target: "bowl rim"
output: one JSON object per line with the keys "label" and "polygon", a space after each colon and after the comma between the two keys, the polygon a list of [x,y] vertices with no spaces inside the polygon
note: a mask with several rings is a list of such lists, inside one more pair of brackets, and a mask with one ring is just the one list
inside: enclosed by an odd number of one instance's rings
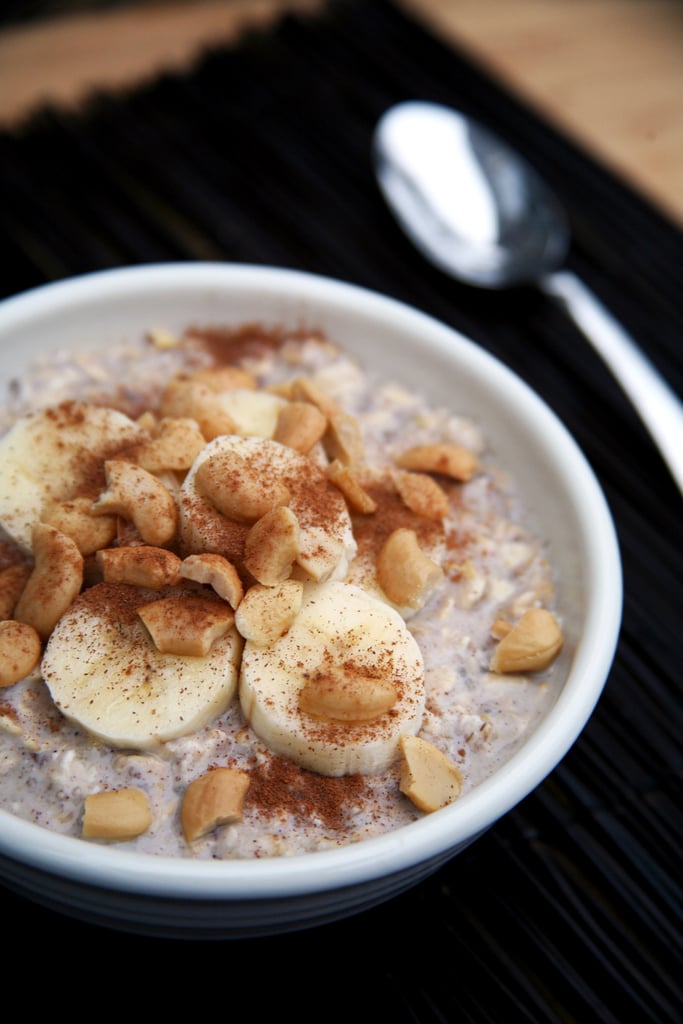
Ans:
{"label": "bowl rim", "polygon": [[607,501],[590,464],[569,431],[546,402],[513,371],[478,344],[440,320],[396,298],[347,281],[305,271],[259,264],[200,261],[136,265],[90,272],[30,288],[0,301],[0,343],[13,326],[92,299],[117,299],[157,288],[179,289],[250,288],[287,297],[297,293],[316,303],[348,312],[350,308],[390,325],[421,332],[441,352],[454,351],[472,367],[500,379],[518,398],[525,417],[545,433],[569,471],[580,481],[581,502],[574,502],[574,512],[586,542],[587,570],[586,590],[590,605],[571,671],[572,687],[565,687],[546,717],[511,759],[454,804],[392,832],[343,847],[271,859],[211,861],[136,853],[56,833],[0,809],[0,857],[61,877],[112,890],[178,899],[223,900],[271,899],[343,888],[401,872],[434,858],[445,857],[481,834],[537,787],[560,762],[584,728],[604,688],[615,653],[622,622],[623,578],[617,535]]}

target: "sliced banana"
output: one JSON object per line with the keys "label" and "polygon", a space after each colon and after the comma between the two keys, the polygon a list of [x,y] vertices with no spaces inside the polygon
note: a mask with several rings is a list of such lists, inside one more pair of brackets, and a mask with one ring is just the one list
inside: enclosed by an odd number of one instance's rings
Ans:
{"label": "sliced banana", "polygon": [[69,401],[25,416],[18,420],[0,441],[0,523],[7,533],[25,552],[30,553],[32,528],[40,520],[43,509],[54,500],[68,500],[83,495],[95,497],[104,484],[104,461],[114,457],[123,450],[147,437],[147,433],[125,414],[113,409],[80,402]]}
{"label": "sliced banana", "polygon": [[400,755],[400,737],[416,734],[422,724],[425,702],[423,657],[417,643],[397,611],[360,588],[341,581],[330,581],[320,584],[306,583],[301,608],[288,632],[269,647],[245,642],[238,689],[242,710],[254,731],[271,749],[307,769],[328,776],[383,773]]}
{"label": "sliced banana", "polygon": [[318,582],[344,578],[356,548],[351,519],[343,495],[327,478],[322,470],[307,457],[286,446],[269,439],[223,434],[207,444],[199,454],[183,483],[179,496],[180,538],[184,554],[212,552],[220,554],[242,567],[245,541],[249,526],[221,515],[197,485],[197,470],[205,461],[220,453],[233,452],[242,457],[254,488],[264,487],[263,481],[281,480],[289,493],[288,505],[299,523],[299,550],[293,575]]}
{"label": "sliced banana", "polygon": [[242,639],[234,628],[214,644],[207,656],[161,654],[154,644],[137,611],[144,605],[159,599],[160,593],[123,584],[101,583],[82,593],[60,620],[47,643],[41,666],[43,677],[55,704],[64,715],[93,735],[114,746],[145,750],[198,730],[226,709],[236,692]]}
{"label": "sliced banana", "polygon": [[286,399],[267,391],[245,388],[234,388],[218,393],[218,404],[232,419],[236,425],[238,433],[244,436],[257,436],[265,438],[272,438],[275,432],[280,411],[287,403]]}

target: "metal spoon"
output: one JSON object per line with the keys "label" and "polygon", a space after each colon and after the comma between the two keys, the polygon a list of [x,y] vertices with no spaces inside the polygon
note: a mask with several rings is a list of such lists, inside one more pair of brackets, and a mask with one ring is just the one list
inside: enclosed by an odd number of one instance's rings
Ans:
{"label": "metal spoon", "polygon": [[373,160],[379,187],[398,221],[418,249],[437,267],[465,283],[492,289],[532,283],[561,303],[612,371],[651,434],[683,494],[683,404],[613,316],[571,271],[561,269],[569,247],[570,235],[566,217],[557,200],[534,169],[525,160],[484,127],[454,109],[430,102],[406,101],[389,108],[379,120],[373,137]]}

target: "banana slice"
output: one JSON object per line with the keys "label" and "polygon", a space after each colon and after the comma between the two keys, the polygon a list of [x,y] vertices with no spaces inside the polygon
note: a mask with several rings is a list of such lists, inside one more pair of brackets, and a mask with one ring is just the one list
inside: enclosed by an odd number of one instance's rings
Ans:
{"label": "banana slice", "polygon": [[226,709],[236,692],[242,641],[234,627],[213,645],[207,656],[163,654],[156,648],[138,613],[139,608],[159,599],[160,593],[123,584],[101,583],[82,593],[59,621],[47,643],[42,662],[42,674],[55,704],[65,716],[98,738],[114,746],[145,750],[198,730]]}
{"label": "banana slice", "polygon": [[207,496],[200,491],[196,480],[197,470],[206,460],[222,453],[233,452],[242,457],[251,483],[255,489],[264,486],[264,481],[280,480],[289,492],[289,507],[299,523],[299,548],[294,575],[318,582],[333,578],[342,580],[357,549],[351,519],[343,495],[326,477],[323,471],[307,457],[286,446],[269,439],[223,434],[207,444],[199,454],[183,483],[179,497],[180,539],[184,554],[211,552],[222,554],[237,566],[243,566],[244,546],[250,524],[240,523],[220,514]]}
{"label": "banana slice", "polygon": [[0,524],[11,538],[28,554],[31,550],[31,533],[47,504],[55,500],[67,500],[84,495],[93,497],[105,486],[103,462],[114,457],[123,450],[147,437],[147,433],[126,415],[113,409],[80,402],[68,401],[57,406],[49,407],[19,419],[0,441]]}
{"label": "banana slice", "polygon": [[244,388],[234,388],[223,392],[219,392],[217,398],[220,407],[229,415],[236,425],[238,433],[244,436],[257,436],[265,438],[272,438],[275,432],[280,411],[287,403],[286,399],[266,391]]}
{"label": "banana slice", "polygon": [[423,657],[417,643],[397,611],[353,585],[337,580],[319,584],[305,583],[301,609],[288,632],[269,647],[258,646],[249,641],[245,643],[240,674],[239,695],[243,713],[256,733],[271,749],[307,769],[328,776],[383,773],[400,755],[400,737],[417,733],[422,723],[425,704]]}

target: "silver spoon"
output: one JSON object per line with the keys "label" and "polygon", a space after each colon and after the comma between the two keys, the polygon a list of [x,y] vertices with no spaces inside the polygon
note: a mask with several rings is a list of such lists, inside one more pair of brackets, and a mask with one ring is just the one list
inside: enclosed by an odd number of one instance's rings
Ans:
{"label": "silver spoon", "polygon": [[683,404],[623,328],[573,272],[562,268],[571,241],[566,217],[557,200],[533,168],[490,131],[454,109],[431,102],[407,101],[389,108],[378,121],[373,138],[373,162],[379,186],[396,219],[421,253],[441,270],[466,283],[492,289],[532,283],[561,303],[611,370],[651,434],[683,494]]}

